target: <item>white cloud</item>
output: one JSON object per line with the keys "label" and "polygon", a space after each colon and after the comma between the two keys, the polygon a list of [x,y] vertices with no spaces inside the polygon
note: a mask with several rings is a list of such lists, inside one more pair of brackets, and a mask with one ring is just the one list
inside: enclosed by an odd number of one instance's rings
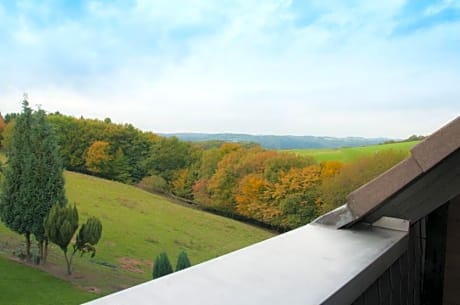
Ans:
{"label": "white cloud", "polygon": [[[239,132],[285,134],[396,136],[402,137],[412,133],[424,133],[428,125],[433,131],[441,123],[459,113],[460,90],[457,85],[460,79],[460,59],[457,52],[459,43],[460,27],[459,23],[440,24],[405,35],[393,36],[404,1],[365,2],[352,6],[334,1],[319,1],[310,5],[317,14],[303,25],[296,24],[299,12],[290,10],[291,1],[245,1],[226,3],[208,1],[162,2],[138,1],[134,7],[121,7],[103,2],[89,2],[82,17],[64,18],[56,24],[37,27],[30,21],[21,22],[13,15],[0,22],[8,29],[20,29],[15,34],[18,39],[0,51],[0,112],[17,111],[22,92],[29,92],[32,104],[41,103],[44,109],[88,117],[110,117],[117,122],[130,122],[139,127],[161,132],[172,131]],[[387,128],[381,129],[389,121],[393,122]],[[435,114],[439,120],[428,119]]]}

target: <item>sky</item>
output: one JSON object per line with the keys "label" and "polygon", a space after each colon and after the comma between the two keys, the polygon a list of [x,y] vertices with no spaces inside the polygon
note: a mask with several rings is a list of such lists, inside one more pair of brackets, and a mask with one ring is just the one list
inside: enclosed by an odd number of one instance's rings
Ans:
{"label": "sky", "polygon": [[103,119],[109,117],[115,123],[130,123],[143,130],[157,132],[223,132],[284,135],[350,136],[404,138],[414,134],[428,135],[460,114],[460,0],[444,1],[404,0],[368,1],[344,0],[260,0],[68,1],[46,0],[17,1],[0,0],[0,113],[20,112],[23,93],[27,93],[29,102],[34,107],[79,117]]}

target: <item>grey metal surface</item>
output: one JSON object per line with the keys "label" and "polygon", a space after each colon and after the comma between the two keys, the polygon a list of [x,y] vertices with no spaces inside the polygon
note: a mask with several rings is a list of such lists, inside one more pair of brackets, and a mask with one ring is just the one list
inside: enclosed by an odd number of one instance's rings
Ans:
{"label": "grey metal surface", "polygon": [[320,216],[312,222],[314,223],[323,225],[332,226],[336,228],[340,228],[346,225],[354,222],[359,219],[359,216],[353,214],[352,210],[348,206],[348,204],[345,204],[327,213]]}
{"label": "grey metal surface", "polygon": [[411,223],[407,220],[391,217],[389,217],[383,216],[372,224],[373,227],[376,227],[390,229],[394,230],[405,231],[405,232],[409,231],[410,224]]}
{"label": "grey metal surface", "polygon": [[407,248],[407,232],[358,225],[351,230],[339,230],[321,225],[308,225],[226,255],[156,280],[145,283],[85,304],[98,305],[114,304],[119,305],[175,304],[204,305],[226,304],[251,305],[290,304],[288,305],[350,304],[357,298],[388,268],[394,263]]}

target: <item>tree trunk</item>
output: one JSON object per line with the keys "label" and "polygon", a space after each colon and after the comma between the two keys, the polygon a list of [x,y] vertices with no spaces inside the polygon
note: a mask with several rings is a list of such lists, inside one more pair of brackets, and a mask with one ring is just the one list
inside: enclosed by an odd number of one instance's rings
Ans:
{"label": "tree trunk", "polygon": [[44,265],[45,265],[47,261],[48,251],[49,242],[47,238],[46,237],[43,251],[43,256],[42,261]]}
{"label": "tree trunk", "polygon": [[38,243],[39,255],[40,261],[43,261],[43,240],[40,240]]}
{"label": "tree trunk", "polygon": [[25,233],[26,241],[26,259],[30,261],[31,257],[31,245],[30,236],[30,232],[26,232],[28,233]]}
{"label": "tree trunk", "polygon": [[72,256],[69,260],[68,254],[67,256],[67,251],[65,251],[64,254],[67,266],[67,271],[68,275],[71,275],[72,273],[72,266],[71,268]]}

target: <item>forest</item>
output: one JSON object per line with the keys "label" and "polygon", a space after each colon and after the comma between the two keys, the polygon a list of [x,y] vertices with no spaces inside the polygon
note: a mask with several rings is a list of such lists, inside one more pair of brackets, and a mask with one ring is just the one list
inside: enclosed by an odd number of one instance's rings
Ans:
{"label": "forest", "polygon": [[[102,120],[72,117],[58,113],[46,114],[55,133],[59,146],[59,153],[65,169],[135,185],[147,191],[174,196],[203,209],[234,218],[260,224],[279,231],[286,231],[308,223],[323,213],[345,203],[347,194],[354,189],[378,175],[404,158],[406,153],[398,151],[385,151],[347,163],[335,161],[316,162],[313,158],[292,153],[265,149],[258,144],[211,141],[195,143],[182,141],[175,137],[164,137],[151,132],[142,131],[130,124],[114,124],[109,118]],[[2,148],[7,153],[10,144],[9,140],[15,121],[16,114],[7,114],[4,118],[0,117],[0,137]]]}

